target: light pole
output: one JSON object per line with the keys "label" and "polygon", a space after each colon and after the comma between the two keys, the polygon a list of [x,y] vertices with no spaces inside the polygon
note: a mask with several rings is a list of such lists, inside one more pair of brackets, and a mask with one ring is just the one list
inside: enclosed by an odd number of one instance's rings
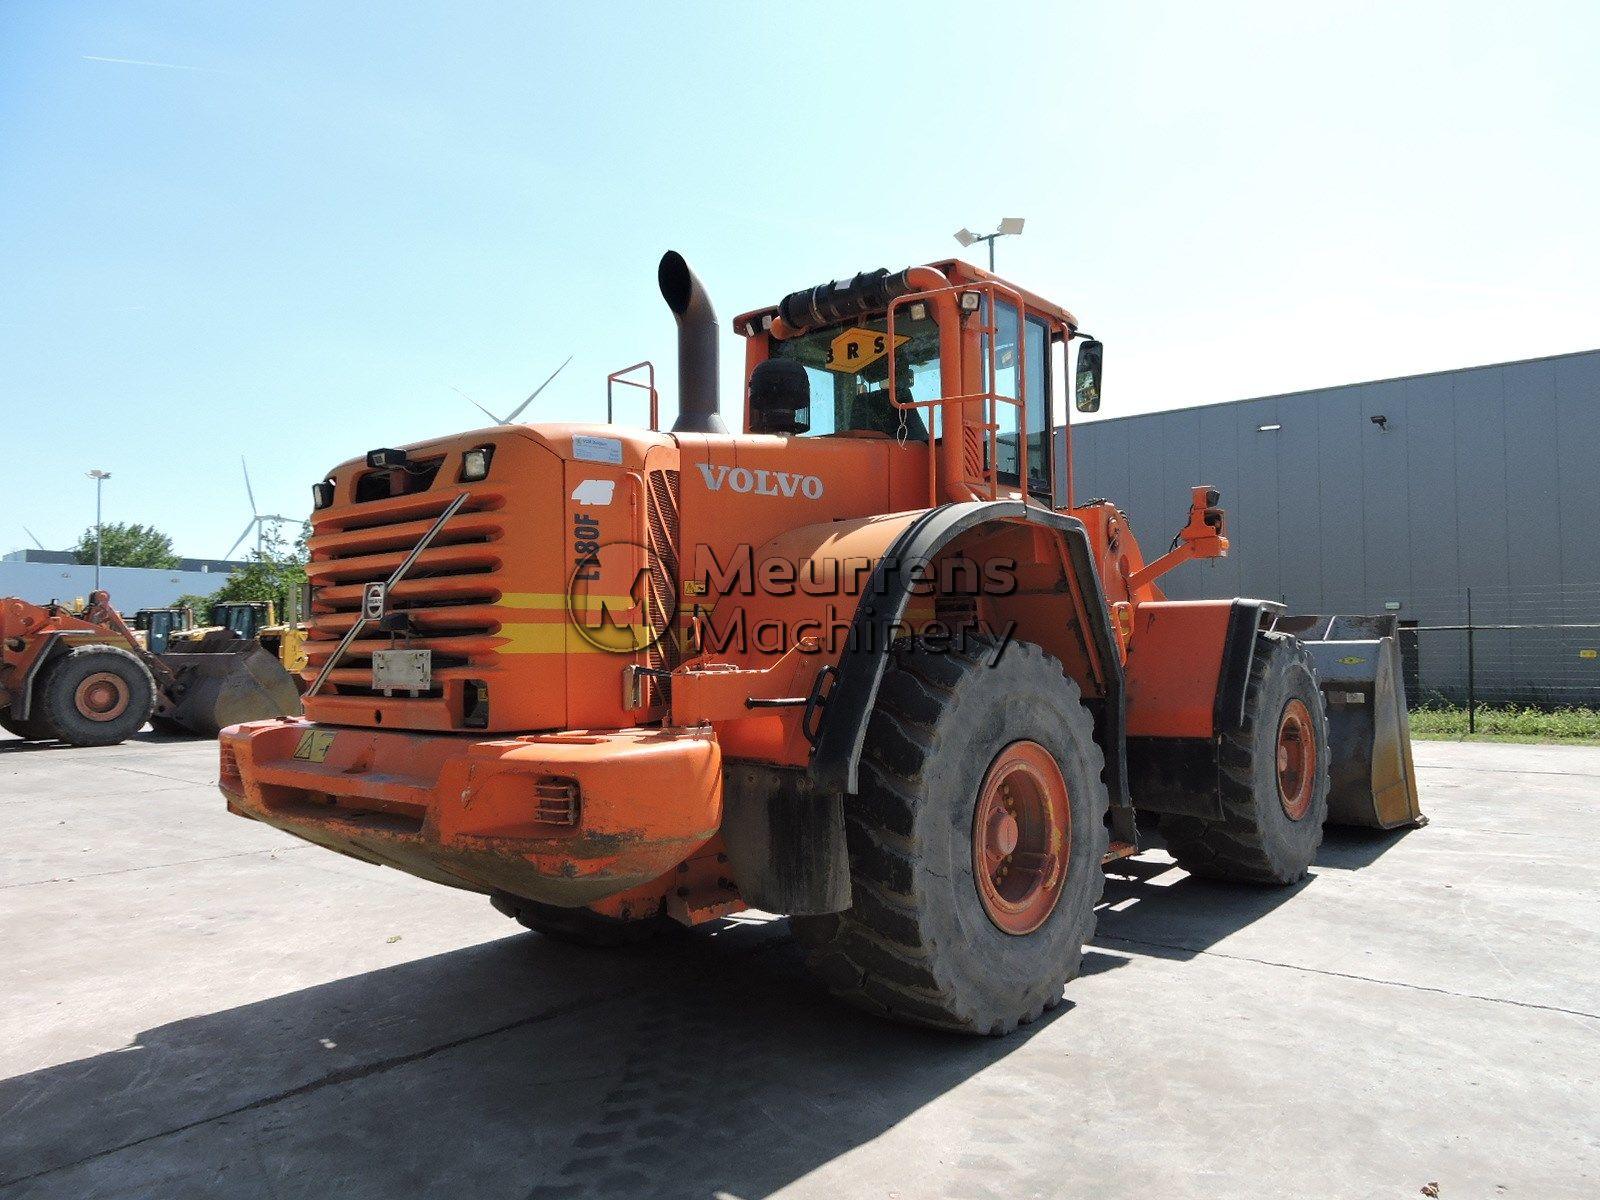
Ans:
{"label": "light pole", "polygon": [[101,496],[104,481],[112,476],[110,472],[98,469],[87,472],[87,477],[94,479],[96,483],[96,507],[95,566],[94,589],[100,590],[100,574],[102,554],[102,515]]}
{"label": "light pole", "polygon": [[988,234],[976,234],[964,227],[954,234],[955,239],[964,247],[968,247],[977,242],[984,242],[988,243],[989,269],[992,273],[995,269],[995,259],[994,242],[999,236],[1021,235],[1024,225],[1024,218],[1004,218],[995,232]]}

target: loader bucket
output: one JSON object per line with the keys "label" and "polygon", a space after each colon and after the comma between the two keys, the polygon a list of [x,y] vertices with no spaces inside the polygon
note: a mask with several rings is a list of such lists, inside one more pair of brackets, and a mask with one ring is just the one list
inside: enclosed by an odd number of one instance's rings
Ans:
{"label": "loader bucket", "polygon": [[176,674],[176,686],[159,701],[156,715],[164,721],[203,736],[214,737],[227,725],[279,716],[299,715],[302,710],[296,682],[275,657],[252,640],[216,641],[209,639],[182,651],[159,656]]}
{"label": "loader bucket", "polygon": [[1419,807],[1395,617],[1390,616],[1315,615],[1279,617],[1275,629],[1295,634],[1311,653],[1326,703],[1329,724],[1330,784],[1328,823],[1388,829],[1426,824]]}

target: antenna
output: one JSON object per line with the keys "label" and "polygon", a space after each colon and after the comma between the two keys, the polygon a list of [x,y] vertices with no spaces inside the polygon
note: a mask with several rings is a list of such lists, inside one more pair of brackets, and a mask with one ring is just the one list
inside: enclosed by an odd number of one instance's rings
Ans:
{"label": "antenna", "polygon": [[25,532],[34,543],[36,547],[42,551],[47,549],[29,527],[23,526]]}

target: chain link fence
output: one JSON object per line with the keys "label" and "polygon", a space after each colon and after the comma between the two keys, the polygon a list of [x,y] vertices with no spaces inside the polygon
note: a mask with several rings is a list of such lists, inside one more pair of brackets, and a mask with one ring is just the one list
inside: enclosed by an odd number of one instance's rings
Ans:
{"label": "chain link fence", "polygon": [[[1450,705],[1474,710],[1481,705],[1514,705],[1545,709],[1600,706],[1600,582],[1442,589],[1407,595],[1391,607],[1401,621],[1400,637],[1408,702],[1411,707]],[[1369,599],[1328,609],[1347,612],[1371,611]]]}

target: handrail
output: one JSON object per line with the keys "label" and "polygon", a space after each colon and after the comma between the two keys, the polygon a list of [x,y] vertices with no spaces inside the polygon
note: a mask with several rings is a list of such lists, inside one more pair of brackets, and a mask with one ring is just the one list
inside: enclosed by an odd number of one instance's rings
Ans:
{"label": "handrail", "polygon": [[[908,294],[890,301],[887,311],[886,335],[889,351],[888,397],[892,406],[903,411],[947,405],[946,417],[957,411],[956,406],[971,403],[988,404],[980,427],[983,431],[984,468],[978,481],[987,491],[987,500],[999,498],[998,449],[998,403],[1005,402],[1018,408],[1019,493],[1026,504],[1029,498],[1028,448],[1026,402],[1026,307],[1020,292],[994,279],[968,283],[956,283]],[[899,401],[895,385],[895,314],[899,307],[918,302],[927,303],[946,293],[986,293],[988,305],[988,324],[967,326],[967,332],[985,334],[990,338],[985,391],[921,401]],[[1017,396],[1004,396],[997,393],[998,330],[996,292],[1001,293],[1014,305],[1018,322],[1017,343]],[[929,427],[929,481],[930,507],[938,503],[939,486],[934,436],[931,421]],[[954,430],[948,418],[944,423],[943,437],[964,436],[965,418],[961,419]],[[959,313],[959,302],[944,307]],[[965,487],[972,487],[970,475],[961,481]]]}
{"label": "handrail", "polygon": [[[652,361],[646,360],[613,372],[607,376],[607,424],[614,423],[613,386],[617,384],[647,390],[649,394],[650,418],[649,428],[653,432],[659,432],[658,393],[655,384],[655,369]],[[644,382],[624,377],[641,369],[647,370],[647,378]]]}

